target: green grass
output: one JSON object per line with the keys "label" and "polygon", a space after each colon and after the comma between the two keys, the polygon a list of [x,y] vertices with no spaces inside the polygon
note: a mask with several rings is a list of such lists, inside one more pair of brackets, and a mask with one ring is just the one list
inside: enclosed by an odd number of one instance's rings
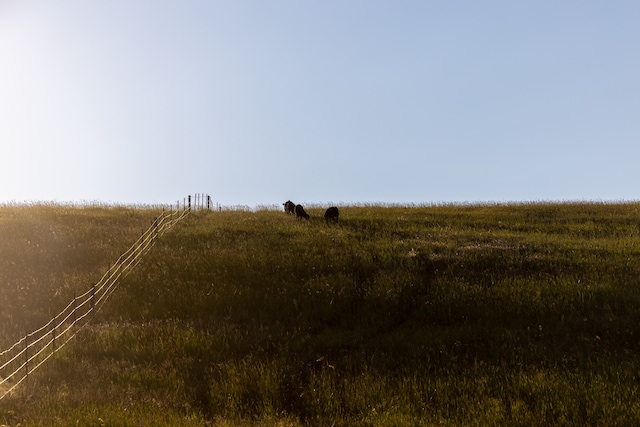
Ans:
{"label": "green grass", "polygon": [[[0,401],[0,423],[28,425],[255,425],[290,426],[515,425],[632,425],[640,423],[640,320],[640,232],[637,203],[536,204],[413,206],[343,206],[339,225],[325,225],[320,208],[307,209],[313,219],[301,222],[279,211],[196,212],[164,235],[133,273],[126,277],[91,324],[13,394]],[[151,222],[156,212],[144,209],[94,207],[0,206],[0,299],[0,343],[3,349],[28,328],[39,326],[80,292],[86,291]]]}

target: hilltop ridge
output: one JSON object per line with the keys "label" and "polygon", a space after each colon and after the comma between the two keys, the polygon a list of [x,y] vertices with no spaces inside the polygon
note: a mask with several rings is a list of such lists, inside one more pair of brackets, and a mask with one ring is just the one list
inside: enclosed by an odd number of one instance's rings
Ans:
{"label": "hilltop ridge", "polygon": [[[631,423],[640,422],[640,409],[634,397],[637,389],[640,286],[639,204],[551,203],[547,204],[436,206],[340,206],[340,224],[324,224],[321,207],[309,207],[310,222],[299,222],[285,212],[268,211],[197,211],[161,238],[139,266],[122,283],[90,325],[23,388],[4,400],[0,412],[1,423],[31,425],[47,419],[62,425],[70,422],[151,425],[384,425],[493,424],[497,425]],[[36,324],[76,289],[82,289],[153,219],[154,211],[100,208],[56,210],[17,211],[0,208],[1,295],[16,302],[0,309],[1,337],[9,337],[20,324]]]}

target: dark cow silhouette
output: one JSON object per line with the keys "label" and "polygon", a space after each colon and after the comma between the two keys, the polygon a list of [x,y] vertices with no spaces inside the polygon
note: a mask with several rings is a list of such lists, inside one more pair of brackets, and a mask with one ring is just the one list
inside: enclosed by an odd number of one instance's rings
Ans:
{"label": "dark cow silhouette", "polygon": [[306,213],[302,205],[299,204],[295,206],[295,211],[296,217],[298,220],[302,218],[309,220],[310,216]]}
{"label": "dark cow silhouette", "polygon": [[291,201],[289,200],[283,204],[284,208],[284,211],[289,214],[294,214],[295,212],[295,204]]}
{"label": "dark cow silhouette", "polygon": [[329,208],[325,211],[324,218],[327,223],[332,222],[338,223],[339,219],[339,212],[338,208],[334,206]]}

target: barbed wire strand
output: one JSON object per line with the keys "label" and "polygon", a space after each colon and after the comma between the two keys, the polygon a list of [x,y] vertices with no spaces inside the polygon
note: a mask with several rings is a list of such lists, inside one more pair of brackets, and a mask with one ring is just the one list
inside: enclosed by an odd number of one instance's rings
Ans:
{"label": "barbed wire strand", "polygon": [[[182,210],[178,207],[176,211],[163,211],[161,215],[155,218],[153,223],[117,260],[94,285],[81,295],[77,295],[66,307],[41,327],[25,335],[7,349],[0,352],[0,357],[17,353],[0,365],[0,374],[6,370],[11,371],[3,377],[0,375],[0,387],[15,380],[8,389],[0,392],[0,400],[11,393],[33,372],[59,351],[89,323],[88,316],[99,311],[116,289],[120,279],[127,276],[141,261],[143,256],[151,250],[158,238],[191,213],[191,203],[187,209],[186,202]],[[203,203],[200,207],[204,209],[205,194],[195,196],[195,211],[199,207],[198,202]],[[211,208],[210,199],[207,195],[207,209]]]}

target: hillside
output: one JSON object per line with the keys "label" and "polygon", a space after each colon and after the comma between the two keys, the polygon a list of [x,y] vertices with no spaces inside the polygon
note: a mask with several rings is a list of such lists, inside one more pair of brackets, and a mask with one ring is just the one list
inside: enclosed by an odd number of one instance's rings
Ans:
{"label": "hillside", "polygon": [[[321,209],[308,209],[312,221],[298,221],[282,212],[196,212],[165,234],[134,271],[122,281],[105,306],[83,331],[13,394],[0,401],[0,424],[29,425],[202,425],[536,425],[636,424],[640,423],[639,384],[640,233],[637,204],[587,204],[455,205],[416,207],[372,206],[341,207],[339,225],[325,225]],[[0,307],[0,344],[3,349],[26,329],[37,327],[71,300],[74,292],[86,290],[153,220],[152,209],[47,207],[0,207],[0,299],[11,302]]]}

